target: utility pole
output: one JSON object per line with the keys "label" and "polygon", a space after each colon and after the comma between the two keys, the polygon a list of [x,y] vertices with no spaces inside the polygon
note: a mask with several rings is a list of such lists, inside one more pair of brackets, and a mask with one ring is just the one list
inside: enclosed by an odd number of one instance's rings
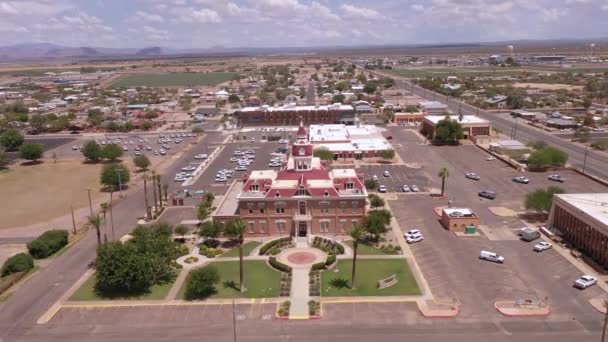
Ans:
{"label": "utility pole", "polygon": [[93,212],[91,198],[91,189],[87,189],[88,194],[88,198],[90,210],[90,216],[93,216]]}
{"label": "utility pole", "polygon": [[608,300],[605,299],[604,302],[604,306],[606,309],[605,317],[603,326],[602,337],[601,342],[605,342],[605,338],[607,325],[608,321]]}
{"label": "utility pole", "polygon": [[587,156],[589,151],[589,147],[587,146],[585,150],[584,157],[584,161],[583,166],[582,173],[585,174],[586,164]]}
{"label": "utility pole", "polygon": [[122,169],[115,169],[113,170],[117,173],[119,181],[119,197],[122,198],[123,196],[122,190],[121,173],[124,170]]}
{"label": "utility pole", "polygon": [[233,329],[233,341],[235,342],[237,341],[237,337],[236,320],[236,314],[235,301],[233,298],[232,303]]}
{"label": "utility pole", "polygon": [[112,237],[112,241],[116,240],[115,239],[114,231],[113,214],[113,191],[111,191],[110,196],[110,207],[109,205],[110,213],[111,225]]}
{"label": "utility pole", "polygon": [[73,233],[76,234],[76,227],[74,215],[73,205],[71,205],[71,213],[73,228]]}

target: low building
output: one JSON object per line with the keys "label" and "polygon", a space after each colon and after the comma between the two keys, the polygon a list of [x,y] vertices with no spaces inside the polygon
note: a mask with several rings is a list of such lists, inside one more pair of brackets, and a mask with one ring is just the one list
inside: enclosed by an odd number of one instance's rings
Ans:
{"label": "low building", "polygon": [[361,160],[365,158],[369,158],[380,157],[382,152],[386,150],[393,150],[393,147],[383,135],[381,129],[373,125],[359,125],[353,126],[340,124],[336,125],[310,125],[309,141],[313,144],[315,149],[320,148],[324,148],[332,152],[335,160],[342,159],[348,159]]}
{"label": "low building", "polygon": [[367,193],[361,175],[357,174],[354,169],[330,169],[323,161],[313,156],[313,146],[307,139],[307,133],[302,124],[297,133],[296,141],[291,149],[291,155],[279,170],[266,170],[254,171],[243,177],[243,182],[235,181],[213,215],[213,221],[224,222],[240,218],[247,224],[246,236],[257,236],[288,235],[310,239],[311,234],[333,236],[340,234],[347,234],[354,225],[362,223],[365,216]]}
{"label": "low building", "polygon": [[463,139],[469,139],[476,136],[489,136],[491,131],[491,125],[489,121],[473,115],[464,115],[461,120],[458,116],[429,115],[424,118],[422,130],[427,137],[433,138],[435,134],[435,126],[442,120],[446,119],[458,121],[462,127],[464,135]]}
{"label": "low building", "polygon": [[430,115],[434,115],[443,114],[448,112],[448,106],[438,101],[420,101],[422,102],[418,102],[417,107],[422,111]]}
{"label": "low building", "polygon": [[521,118],[530,121],[535,121],[546,118],[546,115],[542,113],[525,111],[526,110],[512,110],[510,115],[516,118]]}
{"label": "low building", "polygon": [[448,231],[454,232],[459,232],[464,233],[467,227],[473,227],[478,228],[479,224],[479,218],[471,209],[465,208],[445,208],[442,210],[441,223]]}
{"label": "low building", "polygon": [[497,153],[506,155],[519,154],[524,154],[532,152],[530,148],[524,144],[516,140],[499,140],[501,141],[496,141],[489,144],[489,150]]}
{"label": "low building", "polygon": [[548,227],[553,231],[564,238],[572,244],[573,248],[578,249],[592,259],[595,263],[604,268],[608,268],[608,193],[591,193],[587,194],[555,194],[549,216]]}
{"label": "low building", "polygon": [[236,112],[240,126],[292,126],[297,125],[301,120],[306,125],[323,123],[332,124],[342,123],[349,124],[354,124],[355,120],[355,111],[352,106],[339,103],[320,106],[298,106],[294,104],[273,107],[266,105],[255,107],[246,107]]}
{"label": "low building", "polygon": [[399,124],[407,124],[411,123],[420,124],[423,122],[424,118],[427,114],[423,112],[417,112],[413,113],[407,112],[396,112],[398,113],[394,113],[394,115],[393,122]]}
{"label": "low building", "polygon": [[570,128],[574,129],[579,127],[582,125],[575,121],[563,119],[564,118],[560,118],[558,119],[550,119],[545,122],[546,126],[559,129],[570,129]]}
{"label": "low building", "polygon": [[354,108],[357,114],[364,113],[370,113],[373,111],[373,107],[371,106],[369,102],[361,100],[360,101],[356,101],[352,103],[352,105]]}

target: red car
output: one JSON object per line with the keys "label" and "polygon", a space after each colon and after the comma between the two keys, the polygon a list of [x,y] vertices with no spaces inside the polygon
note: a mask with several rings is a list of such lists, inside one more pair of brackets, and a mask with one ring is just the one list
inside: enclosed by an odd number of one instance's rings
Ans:
{"label": "red car", "polygon": [[391,136],[387,136],[386,139],[388,140],[392,140],[393,137]]}

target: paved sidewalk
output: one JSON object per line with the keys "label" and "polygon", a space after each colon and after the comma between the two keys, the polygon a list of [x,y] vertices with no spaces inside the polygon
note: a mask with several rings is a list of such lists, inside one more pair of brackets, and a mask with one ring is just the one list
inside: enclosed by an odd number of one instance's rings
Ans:
{"label": "paved sidewalk", "polygon": [[292,272],[292,281],[290,301],[291,302],[289,315],[289,319],[309,319],[309,314],[308,303],[310,299],[309,292],[309,276],[310,268],[294,268]]}
{"label": "paved sidewalk", "polygon": [[169,292],[165,298],[165,300],[174,300],[185,281],[191,269],[183,268],[174,283]]}

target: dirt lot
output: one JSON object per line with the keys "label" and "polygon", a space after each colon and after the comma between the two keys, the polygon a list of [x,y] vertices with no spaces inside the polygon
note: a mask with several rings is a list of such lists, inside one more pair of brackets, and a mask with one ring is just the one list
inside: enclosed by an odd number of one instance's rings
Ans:
{"label": "dirt lot", "polygon": [[560,89],[571,90],[582,90],[582,86],[571,85],[563,84],[558,84],[536,83],[514,83],[513,85],[514,87],[525,88],[529,87],[529,88],[545,90],[556,90]]}
{"label": "dirt lot", "polygon": [[88,198],[86,189],[91,188],[93,196],[99,193],[99,176],[101,165],[86,165],[79,161],[70,161],[58,160],[55,165],[52,161],[46,160],[43,164],[25,166],[19,165],[12,166],[9,171],[0,173],[0,188],[3,194],[0,198],[0,207],[5,209],[0,217],[0,229],[31,224],[61,216],[70,213],[70,204],[77,208],[88,205]]}

